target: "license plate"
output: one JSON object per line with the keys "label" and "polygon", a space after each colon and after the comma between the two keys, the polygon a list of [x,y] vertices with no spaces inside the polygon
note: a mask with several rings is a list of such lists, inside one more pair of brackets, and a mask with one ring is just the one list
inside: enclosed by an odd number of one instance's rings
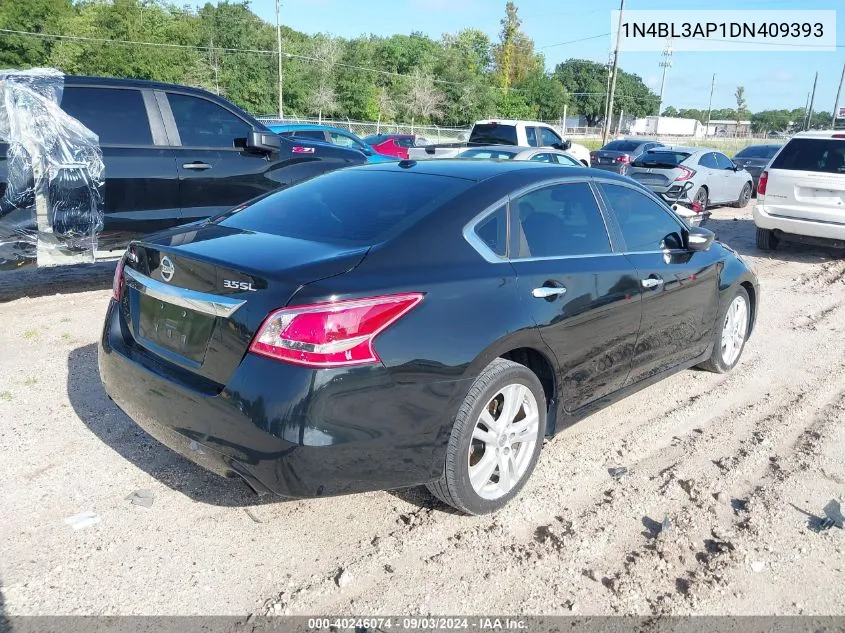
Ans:
{"label": "license plate", "polygon": [[140,314],[138,324],[140,337],[156,345],[190,360],[199,363],[203,361],[214,325],[213,317],[155,299],[146,295],[140,295]]}

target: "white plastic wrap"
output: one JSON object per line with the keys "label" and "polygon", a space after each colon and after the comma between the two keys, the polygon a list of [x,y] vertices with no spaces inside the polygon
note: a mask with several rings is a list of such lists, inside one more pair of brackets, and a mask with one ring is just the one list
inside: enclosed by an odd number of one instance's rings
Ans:
{"label": "white plastic wrap", "polygon": [[97,245],[97,237],[103,226],[103,203],[104,165],[97,135],[59,108],[65,76],[58,70],[39,68],[24,71],[0,70],[0,142],[8,144],[7,148],[0,147],[0,268],[12,268],[35,262],[48,265],[62,263],[62,258],[80,261],[79,254],[92,261]]}

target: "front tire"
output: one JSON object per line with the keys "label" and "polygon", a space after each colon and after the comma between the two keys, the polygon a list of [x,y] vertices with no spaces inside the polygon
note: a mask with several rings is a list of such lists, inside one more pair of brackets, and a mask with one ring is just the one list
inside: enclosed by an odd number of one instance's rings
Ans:
{"label": "front tire", "polygon": [[493,512],[501,508],[519,493],[535,467],[545,434],[547,405],[542,385],[536,375],[525,366],[499,358],[486,367],[473,384],[456,418],[448,443],[444,472],[440,480],[428,485],[428,489],[442,501],[464,513],[475,515]]}
{"label": "front tire", "polygon": [[748,204],[750,200],[752,193],[752,185],[750,182],[745,184],[736,203],[733,206],[737,208],[745,208]]}
{"label": "front tire", "polygon": [[758,249],[763,250],[773,250],[777,248],[779,240],[772,230],[759,228],[756,229],[756,244]]}
{"label": "front tire", "polygon": [[741,356],[750,329],[752,313],[748,292],[740,285],[723,308],[720,310],[711,358],[700,365],[701,368],[717,373],[726,373],[735,367]]}

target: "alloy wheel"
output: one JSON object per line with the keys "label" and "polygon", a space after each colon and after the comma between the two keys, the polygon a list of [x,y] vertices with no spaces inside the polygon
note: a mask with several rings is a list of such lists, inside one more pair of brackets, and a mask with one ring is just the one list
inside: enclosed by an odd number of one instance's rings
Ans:
{"label": "alloy wheel", "polygon": [[486,404],[474,427],[468,456],[469,476],[472,487],[480,497],[490,500],[497,499],[507,494],[518,484],[530,466],[539,431],[539,417],[537,400],[529,388],[519,383],[513,383],[502,388]]}
{"label": "alloy wheel", "polygon": [[744,296],[735,296],[726,313],[721,338],[721,353],[723,362],[729,367],[735,363],[742,349],[747,334],[748,324],[748,306]]}

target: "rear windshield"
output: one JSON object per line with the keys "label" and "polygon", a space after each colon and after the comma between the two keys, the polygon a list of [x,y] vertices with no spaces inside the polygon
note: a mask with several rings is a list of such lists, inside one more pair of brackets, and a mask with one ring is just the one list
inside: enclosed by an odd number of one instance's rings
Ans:
{"label": "rear windshield", "polygon": [[468,180],[405,171],[397,172],[373,170],[338,170],[312,179],[262,198],[242,209],[233,211],[213,221],[227,227],[317,241],[354,243],[359,245],[377,243],[413,224],[475,183]]}
{"label": "rear windshield", "polygon": [[777,152],[780,146],[776,145],[774,146],[753,146],[745,148],[735,155],[736,158],[756,158],[769,159]]}
{"label": "rear windshield", "polygon": [[481,149],[471,149],[463,152],[458,156],[461,158],[468,158],[506,160],[514,158],[515,153],[501,150]]}
{"label": "rear windshield", "polygon": [[613,141],[605,145],[602,149],[604,150],[628,152],[636,150],[643,143],[632,141],[618,140],[620,141]]}
{"label": "rear windshield", "polygon": [[470,143],[518,145],[516,126],[512,125],[486,124],[476,124],[473,128],[469,140]]}
{"label": "rear windshield", "polygon": [[795,138],[789,141],[771,165],[772,169],[794,170],[833,173],[845,173],[845,139],[817,138]]}
{"label": "rear windshield", "polygon": [[691,154],[687,152],[662,150],[660,151],[649,151],[639,156],[632,164],[633,166],[652,167],[674,167],[678,165],[688,158]]}

